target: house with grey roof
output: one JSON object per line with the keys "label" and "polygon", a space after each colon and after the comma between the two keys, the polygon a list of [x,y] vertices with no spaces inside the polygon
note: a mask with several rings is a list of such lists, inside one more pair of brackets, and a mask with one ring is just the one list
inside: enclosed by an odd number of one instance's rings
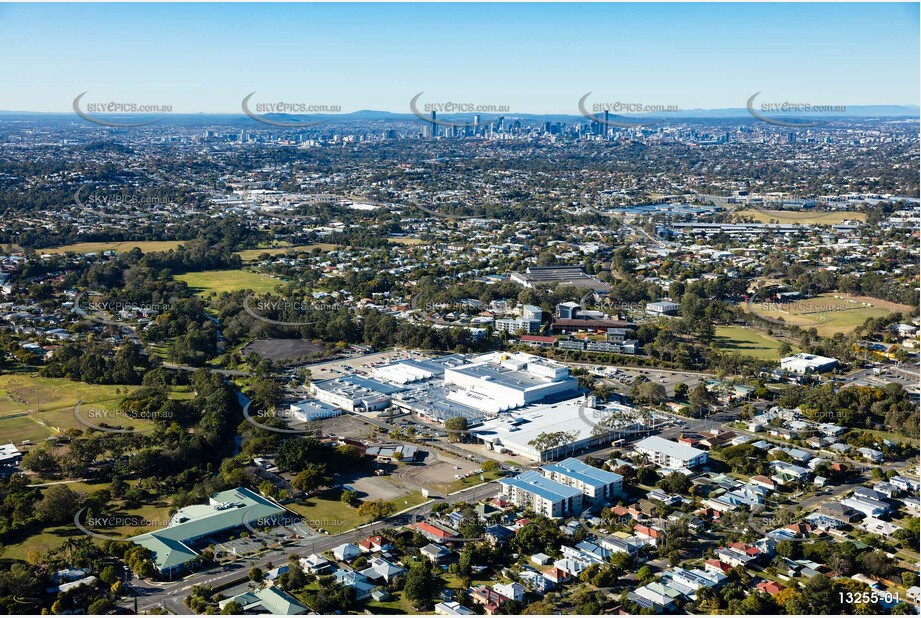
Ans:
{"label": "house with grey roof", "polygon": [[230,602],[235,602],[242,606],[245,614],[257,614],[266,613],[274,615],[300,615],[308,612],[308,608],[301,604],[298,600],[275,586],[269,587],[243,593],[220,601],[218,606],[222,611]]}

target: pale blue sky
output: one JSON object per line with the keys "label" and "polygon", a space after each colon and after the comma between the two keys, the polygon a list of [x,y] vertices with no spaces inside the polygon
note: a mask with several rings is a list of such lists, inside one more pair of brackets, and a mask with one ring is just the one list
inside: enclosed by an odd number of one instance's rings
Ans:
{"label": "pale blue sky", "polygon": [[676,105],[683,109],[743,107],[749,95],[762,90],[760,101],[847,105],[919,103],[919,4],[661,4],[0,4],[0,110],[69,111],[75,95],[88,90],[84,101],[113,101],[172,105],[176,112],[239,112],[241,98],[255,90],[254,101],[281,101],[341,105],[344,111],[371,109],[406,113],[412,95],[425,90],[424,100],[509,105],[511,112],[577,113],[577,100],[591,90],[592,101]]}

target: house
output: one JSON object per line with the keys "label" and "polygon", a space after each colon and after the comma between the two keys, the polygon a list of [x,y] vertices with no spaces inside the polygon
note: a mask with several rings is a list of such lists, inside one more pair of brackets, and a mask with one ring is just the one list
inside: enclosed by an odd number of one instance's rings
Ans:
{"label": "house", "polygon": [[303,569],[308,572],[318,575],[324,574],[332,570],[332,563],[325,557],[319,554],[310,554],[312,555],[300,559],[299,561]]}
{"label": "house", "polygon": [[858,518],[858,514],[851,508],[838,502],[829,502],[823,504],[818,511],[824,516],[835,519],[843,523],[848,524],[853,522]]}
{"label": "house", "polygon": [[333,554],[336,560],[347,562],[349,562],[361,555],[361,551],[358,546],[350,543],[343,543],[333,549]]}
{"label": "house", "polygon": [[578,576],[583,571],[595,562],[594,561],[577,557],[572,558],[563,558],[554,562],[554,567],[555,567],[573,576]]}
{"label": "house", "polygon": [[541,595],[555,588],[555,584],[545,577],[540,572],[528,569],[524,569],[519,573],[518,577],[525,587],[534,592]]}
{"label": "house", "polygon": [[755,475],[750,478],[750,483],[754,485],[768,489],[773,491],[777,489],[777,483],[769,477],[762,475]]}
{"label": "house", "polygon": [[446,561],[451,555],[451,551],[440,545],[431,543],[419,549],[421,554],[435,564],[440,564]]}
{"label": "house", "polygon": [[887,504],[867,498],[853,497],[840,500],[841,504],[868,517],[878,517],[886,513],[889,509]]}
{"label": "house", "polygon": [[678,585],[685,586],[693,591],[699,590],[701,588],[714,588],[719,586],[728,578],[724,574],[711,571],[703,571],[699,569],[695,569],[689,570],[678,567],[674,567],[665,574],[668,580],[669,585]]}
{"label": "house", "polygon": [[865,459],[872,462],[876,463],[880,463],[884,460],[884,455],[881,451],[874,449],[866,447],[857,448],[857,452]]}
{"label": "house", "polygon": [[827,447],[826,450],[835,454],[842,455],[846,454],[851,451],[851,446],[847,444],[839,442],[837,442]]}
{"label": "house", "polygon": [[494,590],[481,585],[469,591],[469,595],[472,602],[483,607],[484,611],[487,615],[494,615],[502,605],[512,599]]}
{"label": "house", "polygon": [[509,541],[514,537],[514,532],[508,528],[508,527],[496,524],[488,527],[485,530],[485,535],[488,541],[493,545],[503,545]]}
{"label": "house", "polygon": [[219,601],[218,606],[222,611],[231,601],[241,605],[246,614],[298,615],[307,613],[308,609],[293,597],[275,586],[270,586],[252,591],[250,591]]}
{"label": "house", "polygon": [[639,539],[650,545],[655,546],[665,537],[665,532],[659,528],[638,524],[634,526],[633,533]]}
{"label": "house", "polygon": [[674,610],[676,607],[676,602],[683,596],[681,592],[663,582],[653,582],[635,590],[635,594],[667,610]]}
{"label": "house", "polygon": [[873,485],[873,490],[886,498],[891,499],[898,497],[901,491],[897,486],[887,482],[880,482]]}
{"label": "house", "polygon": [[551,557],[543,553],[538,553],[531,556],[530,561],[538,565],[545,565],[551,563]]}
{"label": "house", "polygon": [[759,559],[763,552],[757,547],[749,545],[740,542],[730,543],[727,547],[718,548],[715,553],[718,559],[733,566],[745,566]]}
{"label": "house", "polygon": [[921,487],[921,483],[918,482],[906,477],[900,476],[894,476],[889,479],[889,483],[903,491],[917,493]]}
{"label": "house", "polygon": [[760,582],[756,585],[756,589],[761,593],[773,595],[777,594],[785,588],[778,583],[771,580],[765,580]]}
{"label": "house", "polygon": [[274,581],[278,579],[280,575],[288,573],[290,569],[287,565],[281,565],[283,566],[276,567],[265,572],[262,578],[269,581]]}
{"label": "house", "polygon": [[901,526],[872,517],[867,517],[859,526],[868,532],[883,536],[890,536],[902,528]]}
{"label": "house", "polygon": [[724,575],[727,575],[733,567],[729,564],[717,559],[706,559],[704,570],[708,572],[717,573]]}
{"label": "house", "polygon": [[571,574],[562,569],[555,566],[550,569],[543,572],[543,576],[553,583],[556,584],[562,584],[568,582],[571,578]]}
{"label": "house", "polygon": [[350,569],[339,569],[332,574],[340,584],[354,589],[357,601],[363,600],[369,598],[373,589],[377,587],[367,577]]}
{"label": "house", "polygon": [[393,547],[389,540],[379,535],[373,535],[358,542],[358,546],[362,553],[372,553],[389,551]]}
{"label": "house", "polygon": [[512,582],[507,584],[497,584],[493,585],[493,590],[504,596],[517,601],[523,601],[526,591],[525,587],[521,584],[517,582]]}
{"label": "house", "polygon": [[394,578],[399,576],[406,572],[405,568],[395,565],[380,557],[377,557],[371,560],[369,567],[361,571],[361,575],[371,580],[382,579],[389,584]]}
{"label": "house", "polygon": [[454,601],[448,602],[440,602],[436,604],[434,609],[436,614],[441,615],[475,615],[474,611],[465,607],[458,602]]}
{"label": "house", "polygon": [[417,522],[409,525],[410,528],[416,530],[425,537],[434,542],[447,542],[457,538],[457,533],[452,532],[440,527],[427,522]]}

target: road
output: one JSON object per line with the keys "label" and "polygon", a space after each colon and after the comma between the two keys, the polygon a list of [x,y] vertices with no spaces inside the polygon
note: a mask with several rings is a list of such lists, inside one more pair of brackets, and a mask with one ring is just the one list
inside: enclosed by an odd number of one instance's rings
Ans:
{"label": "road", "polygon": [[[193,586],[206,585],[216,588],[223,588],[246,580],[250,569],[253,565],[267,571],[267,564],[280,565],[286,563],[291,554],[302,556],[328,551],[346,542],[356,542],[383,528],[406,525],[418,518],[424,517],[435,503],[475,502],[496,494],[496,482],[489,482],[443,497],[436,498],[424,505],[350,531],[335,535],[321,535],[312,538],[293,541],[282,547],[273,549],[253,559],[239,559],[232,563],[212,567],[186,576],[182,580],[171,582],[153,582],[132,577],[128,582],[129,590],[138,597],[138,610],[142,613],[154,607],[162,607],[174,614],[189,614],[189,610],[183,603],[183,599],[189,595]],[[133,612],[134,597],[123,599],[122,606]]]}

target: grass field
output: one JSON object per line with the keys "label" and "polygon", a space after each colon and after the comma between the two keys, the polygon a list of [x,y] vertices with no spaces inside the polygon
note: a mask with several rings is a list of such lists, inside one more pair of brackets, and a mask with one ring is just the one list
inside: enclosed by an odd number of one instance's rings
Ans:
{"label": "grass field", "polygon": [[[435,485],[435,489],[446,494],[458,491],[484,483],[480,477],[481,475],[475,475],[460,479],[456,479],[446,484]],[[504,476],[501,470],[497,471],[487,472],[482,475],[485,480],[486,482],[495,480]],[[511,465],[520,465],[517,463],[511,463]]]}
{"label": "grass field", "polygon": [[339,245],[324,243],[317,243],[317,244],[290,246],[282,246],[267,248],[248,249],[236,252],[244,262],[250,262],[255,260],[264,253],[275,255],[285,254],[289,252],[303,252],[312,250],[318,248],[325,252],[331,251],[339,248]]}
{"label": "grass field", "polygon": [[742,326],[717,326],[716,331],[716,344],[718,349],[766,360],[779,360],[780,356],[778,350],[782,342],[774,337],[751,330]]}
{"label": "grass field", "polygon": [[242,270],[211,270],[213,271],[193,272],[177,275],[176,280],[183,281],[199,295],[203,296],[247,289],[257,293],[272,292],[279,283],[278,279],[265,275]]}
{"label": "grass field", "polygon": [[[24,560],[39,564],[42,555],[48,550],[59,546],[69,538],[84,536],[72,523],[63,525],[52,525],[41,528],[32,528],[24,533],[10,538],[0,551],[0,557]],[[165,527],[170,518],[170,505],[164,501],[151,504],[146,504],[134,509],[114,509],[110,514],[126,518],[137,517],[152,523],[147,527],[124,526],[101,529],[89,527],[100,534],[122,538],[128,538],[158,528]],[[74,492],[87,494],[110,487],[108,482],[75,482],[66,484]],[[101,545],[104,541],[100,539],[94,539],[94,543]],[[133,479],[129,484],[137,484]]]}
{"label": "grass field", "polygon": [[782,319],[786,324],[795,325],[805,329],[814,327],[820,335],[829,337],[839,332],[848,334],[869,318],[884,317],[890,313],[890,309],[879,306],[867,306],[875,301],[871,299],[860,300],[835,293],[826,293],[807,299],[784,304],[756,301],[751,304],[751,311],[762,317],[775,320]]}
{"label": "grass field", "polygon": [[[33,374],[8,374],[0,376],[0,442],[10,442],[19,443],[24,440],[41,440],[70,428],[84,428],[74,416],[74,406],[82,399],[81,412],[103,415],[116,409],[118,402],[138,387],[131,386],[93,385],[60,378],[46,378]],[[151,421],[136,420],[131,424],[139,429],[150,427]],[[104,416],[94,418],[93,422],[106,420]],[[124,424],[112,418],[109,424]]]}
{"label": "grass field", "polygon": [[403,237],[399,238],[388,238],[388,242],[395,244],[397,244],[409,246],[420,245],[424,243],[422,239],[411,237]]}
{"label": "grass field", "polygon": [[[154,427],[151,420],[117,418],[108,416],[125,396],[137,390],[138,386],[114,385],[92,385],[60,378],[47,378],[32,374],[0,374],[0,443],[12,442],[18,444],[25,440],[39,441],[71,428],[88,429],[74,417],[74,407],[81,400],[81,416],[93,423],[107,422],[111,425],[129,425],[141,431]],[[192,397],[191,392],[184,390],[175,392],[171,396],[178,399]]]}
{"label": "grass field", "polygon": [[286,507],[304,517],[312,528],[323,527],[332,534],[337,534],[366,523],[367,518],[358,515],[358,509],[342,502],[339,498],[342,490],[328,490],[299,502],[285,505]]}
{"label": "grass field", "polygon": [[768,223],[774,221],[783,224],[791,224],[795,223],[829,225],[838,224],[846,220],[855,220],[864,221],[866,217],[865,213],[855,212],[819,212],[814,214],[810,213],[787,211],[761,210],[751,209],[736,212],[736,214],[749,217],[760,223]]}
{"label": "grass field", "polygon": [[53,248],[42,249],[38,250],[39,253],[60,254],[65,253],[69,251],[77,253],[95,253],[113,250],[119,252],[126,252],[136,247],[141,249],[143,253],[166,251],[176,248],[183,241],[127,241],[125,242],[92,242],[76,243]]}
{"label": "grass field", "polygon": [[[308,525],[315,529],[321,527],[326,529],[331,534],[336,534],[369,523],[368,518],[358,515],[358,509],[344,503],[340,500],[341,490],[324,491],[299,502],[285,505],[289,509],[304,517]],[[394,513],[421,504],[426,501],[419,491],[415,491],[390,501],[394,506]]]}

